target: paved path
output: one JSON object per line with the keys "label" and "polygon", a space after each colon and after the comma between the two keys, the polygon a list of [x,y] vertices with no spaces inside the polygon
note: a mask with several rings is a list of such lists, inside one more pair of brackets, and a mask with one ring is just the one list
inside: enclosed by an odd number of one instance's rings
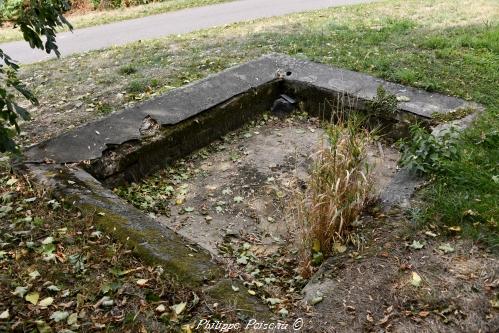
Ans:
{"label": "paved path", "polygon": [[[58,34],[57,39],[62,56],[93,50],[105,48],[115,45],[121,45],[136,41],[156,38],[167,35],[184,33],[231,23],[261,18],[283,15],[291,13],[344,5],[349,5],[368,2],[373,0],[239,0],[237,1],[182,10],[98,26]],[[53,55],[48,55],[43,51],[30,49],[27,43],[23,41],[0,44],[0,48],[12,57],[21,63],[26,64],[45,60],[53,57]]]}

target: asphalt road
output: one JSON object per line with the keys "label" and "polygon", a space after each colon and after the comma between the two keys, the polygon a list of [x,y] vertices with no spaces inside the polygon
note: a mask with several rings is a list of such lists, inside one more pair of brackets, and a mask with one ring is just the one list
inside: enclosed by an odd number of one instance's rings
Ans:
{"label": "asphalt road", "polygon": [[[238,22],[299,12],[344,5],[350,5],[368,2],[373,0],[239,0],[237,1],[188,9],[119,22],[61,33],[57,35],[57,40],[62,56],[110,47],[116,45],[121,45],[140,40],[145,40],[173,34],[181,34],[212,27]],[[21,41],[0,44],[1,49],[22,64],[27,64],[49,59],[55,57],[40,50],[32,50],[26,42]]]}

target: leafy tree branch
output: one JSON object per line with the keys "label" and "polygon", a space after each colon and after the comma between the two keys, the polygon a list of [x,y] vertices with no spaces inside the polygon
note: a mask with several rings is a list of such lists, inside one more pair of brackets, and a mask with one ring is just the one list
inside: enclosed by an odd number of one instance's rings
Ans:
{"label": "leafy tree branch", "polygon": [[[56,28],[66,26],[72,30],[71,24],[64,18],[63,13],[70,9],[69,1],[63,0],[0,0],[0,27],[7,25],[21,30],[25,40],[29,43],[30,47],[44,50],[48,53],[54,52],[59,58],[60,54],[56,42]],[[0,152],[15,151],[16,147],[13,137],[20,132],[18,119],[29,120],[29,114],[26,109],[17,104],[16,97],[21,97],[26,99],[34,105],[39,104],[36,98],[17,77],[18,66],[14,60],[0,49]]]}

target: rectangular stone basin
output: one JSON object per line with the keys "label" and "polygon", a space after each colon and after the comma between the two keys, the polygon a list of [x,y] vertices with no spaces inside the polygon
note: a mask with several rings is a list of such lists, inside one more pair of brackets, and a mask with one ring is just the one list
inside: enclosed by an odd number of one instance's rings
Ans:
{"label": "rectangular stone basin", "polygon": [[[198,149],[205,147],[254,120],[261,120],[262,115],[272,109],[275,102],[284,95],[295,101],[295,109],[306,111],[312,117],[328,120],[336,106],[368,113],[380,86],[399,99],[395,110],[375,115],[393,138],[403,136],[409,124],[418,121],[430,124],[434,115],[452,113],[462,109],[481,111],[481,106],[459,99],[388,82],[363,74],[296,59],[283,55],[271,54],[196,82],[139,105],[115,113],[27,149],[16,167],[17,171],[31,173],[37,184],[53,190],[55,195],[72,202],[109,234],[126,243],[139,255],[152,263],[162,265],[168,273],[194,288],[200,288],[207,298],[219,302],[227,302],[224,292],[230,292],[236,284],[244,291],[246,287],[232,277],[220,263],[219,232],[251,235],[262,230],[269,231],[258,241],[267,245],[286,241],[276,222],[282,219],[282,208],[279,203],[272,207],[273,185],[283,185],[289,173],[306,173],[306,161],[322,132],[313,121],[275,120],[256,129],[248,129],[250,136],[241,141],[242,147],[230,146],[241,155],[240,162],[227,162],[224,153],[214,154],[210,165],[200,161],[198,168],[204,172],[205,178],[191,178],[194,196],[186,200],[197,212],[181,212],[186,206],[173,207],[170,217],[151,216],[135,208],[111,191],[117,186],[137,182],[169,165],[176,163]],[[395,173],[396,153],[387,146],[381,148],[375,146],[371,158],[386,161],[384,171],[389,173],[385,188],[398,181],[390,172]],[[267,308],[256,298],[242,291],[235,301],[241,309],[266,316]],[[255,227],[242,227],[250,216]],[[206,221],[206,214],[212,214],[211,224]],[[181,220],[190,215],[189,224]],[[207,206],[208,213],[202,211],[203,203]],[[236,186],[242,178],[246,184]],[[231,202],[223,205],[219,201]]]}

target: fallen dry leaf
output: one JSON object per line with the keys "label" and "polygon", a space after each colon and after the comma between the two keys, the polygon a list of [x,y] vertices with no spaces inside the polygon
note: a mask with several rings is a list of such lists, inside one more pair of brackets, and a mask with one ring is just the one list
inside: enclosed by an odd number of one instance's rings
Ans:
{"label": "fallen dry leaf", "polygon": [[147,283],[150,280],[146,279],[138,279],[136,282],[137,285],[141,287],[144,287]]}
{"label": "fallen dry leaf", "polygon": [[40,301],[38,305],[43,308],[50,306],[53,302],[55,300],[51,297],[47,297],[45,298]]}
{"label": "fallen dry leaf", "polygon": [[416,287],[419,287],[421,284],[422,280],[419,274],[415,272],[412,272],[411,284]]}

